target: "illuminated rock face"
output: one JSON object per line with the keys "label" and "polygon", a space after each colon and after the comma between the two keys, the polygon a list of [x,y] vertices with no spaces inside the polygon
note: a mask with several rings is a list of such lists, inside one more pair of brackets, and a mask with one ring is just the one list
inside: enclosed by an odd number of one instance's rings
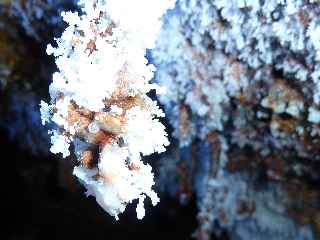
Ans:
{"label": "illuminated rock face", "polygon": [[76,12],[63,12],[62,17],[68,25],[60,38],[56,40],[57,47],[48,46],[47,53],[55,56],[59,72],[53,73],[53,81],[50,86],[51,101],[49,105],[42,100],[41,105],[42,124],[53,121],[60,129],[50,131],[52,145],[50,149],[52,153],[62,153],[63,158],[70,155],[69,145],[74,143],[75,149],[80,165],[74,168],[74,173],[88,190],[87,194],[95,196],[99,204],[111,215],[118,219],[118,215],[124,211],[127,204],[138,198],[137,216],[140,220],[145,215],[143,201],[147,195],[155,206],[159,201],[158,195],[151,189],[154,183],[152,170],[150,166],[143,163],[140,155],[149,155],[155,152],[161,153],[169,143],[164,127],[156,117],[164,117],[164,113],[159,108],[146,94],[151,90],[161,91],[161,86],[149,83],[155,70],[145,57],[146,49],[154,47],[154,42],[161,25],[160,19],[167,9],[174,6],[174,1],[159,1],[153,2],[145,0],[133,1],[105,0],[86,0],[78,2],[82,10],[81,16]]}
{"label": "illuminated rock face", "polygon": [[[164,158],[161,171],[165,177],[179,169],[177,176],[178,184],[174,181],[175,189],[183,199],[192,192],[197,192],[200,211],[198,238],[207,239],[212,232],[227,231],[236,239],[288,239],[310,239],[314,237],[309,224],[316,228],[315,234],[319,234],[319,224],[316,219],[320,212],[320,208],[307,213],[304,209],[318,204],[319,200],[309,195],[319,195],[313,183],[319,183],[319,150],[319,82],[319,1],[205,1],[191,1],[179,0],[174,11],[169,14],[159,37],[153,54],[157,69],[156,78],[158,83],[168,87],[167,95],[160,97],[160,101],[164,104],[167,118],[174,127],[173,135],[181,149],[172,149],[172,155]],[[301,199],[292,198],[293,189],[306,189],[299,195]],[[171,158],[171,164],[166,164]]]}
{"label": "illuminated rock face", "polygon": [[[319,104],[319,1],[186,1],[180,0],[173,11],[168,14],[153,54],[157,69],[156,78],[161,85],[165,85],[168,91],[160,100],[164,104],[166,115],[174,130],[170,150],[161,160],[160,177],[154,181],[163,189],[179,197],[183,203],[196,192],[199,209],[197,238],[207,239],[210,235],[225,232],[233,239],[318,239],[320,230],[319,191]],[[37,154],[43,154],[43,149],[49,149],[45,143],[47,137],[40,133],[40,124],[38,102],[44,98],[45,82],[51,78],[52,66],[48,66],[48,59],[41,54],[35,55],[35,51],[45,53],[41,46],[54,39],[46,33],[63,25],[59,14],[71,1],[53,1],[18,0],[0,2],[0,70],[1,94],[0,125],[9,130],[11,136],[22,143],[23,147]],[[130,95],[130,97],[116,99],[100,113],[95,102],[85,107],[72,101],[65,110],[66,117],[55,116],[54,121],[60,121],[61,131],[52,132],[55,144],[51,151],[68,153],[69,134],[63,135],[64,128],[78,123],[77,128],[67,128],[74,136],[70,144],[75,144],[75,152],[80,161],[74,172],[102,206],[115,216],[122,211],[127,201],[138,192],[147,191],[151,186],[139,185],[137,180],[143,175],[149,180],[142,182],[153,183],[151,170],[148,165],[130,164],[123,160],[130,150],[120,151],[116,144],[123,147],[124,139],[119,137],[128,128],[122,118],[117,117],[127,110],[141,105],[144,99]],[[51,111],[48,117],[52,121],[52,104],[57,104],[63,109],[65,99],[61,97],[47,105],[43,104],[43,110]],[[99,44],[88,40],[86,52],[88,58],[93,58]],[[135,182],[137,191],[123,192],[116,189],[130,182]],[[139,129],[134,129],[127,138],[146,140]],[[119,161],[113,163],[111,158],[104,158],[103,163],[96,161],[103,151]],[[139,194],[138,217],[143,215],[142,203],[145,195]],[[146,119],[140,115],[129,125]],[[95,91],[86,91],[82,89],[78,92],[89,95]],[[143,151],[150,152],[155,150],[149,145]],[[113,174],[122,168],[121,174]],[[133,150],[140,146],[131,145]],[[127,78],[124,71],[121,78]],[[98,96],[101,89],[95,89]],[[129,116],[135,116],[133,109]],[[75,38],[73,45],[79,44]]]}

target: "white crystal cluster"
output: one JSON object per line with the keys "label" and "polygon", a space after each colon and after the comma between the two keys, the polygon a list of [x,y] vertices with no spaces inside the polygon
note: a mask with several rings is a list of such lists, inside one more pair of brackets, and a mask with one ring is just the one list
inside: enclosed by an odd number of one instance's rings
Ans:
{"label": "white crystal cluster", "polygon": [[80,15],[76,12],[65,12],[61,14],[68,26],[60,38],[56,39],[57,46],[48,46],[47,53],[54,56],[59,71],[53,74],[53,80],[49,88],[51,99],[50,105],[41,101],[41,112],[43,125],[49,122],[55,123],[59,129],[50,131],[52,146],[50,150],[54,153],[62,153],[64,158],[70,154],[70,143],[74,144],[75,153],[79,160],[79,165],[75,167],[74,173],[88,190],[87,194],[95,196],[98,203],[111,215],[118,219],[118,215],[124,211],[127,204],[138,198],[137,216],[140,220],[145,214],[143,202],[146,196],[150,197],[153,205],[157,204],[159,200],[158,196],[152,189],[154,182],[151,166],[142,162],[141,155],[147,155],[157,152],[163,152],[169,143],[164,127],[156,117],[163,117],[164,113],[158,108],[157,104],[146,95],[152,88],[158,92],[162,89],[158,85],[150,83],[155,70],[145,57],[146,50],[154,47],[156,37],[161,25],[161,17],[168,9],[174,6],[174,0],[160,0],[156,1],[144,0],[80,0],[79,5],[82,10]]}
{"label": "white crystal cluster", "polygon": [[[218,233],[227,229],[231,239],[312,239],[312,232],[310,226],[300,228],[293,225],[292,220],[286,213],[273,208],[282,208],[285,204],[278,200],[285,198],[272,195],[273,187],[269,187],[262,198],[252,185],[252,177],[247,180],[247,174],[251,175],[250,163],[257,162],[255,170],[260,171],[260,165],[272,181],[283,181],[284,173],[293,166],[291,160],[299,157],[303,159],[318,160],[318,142],[320,117],[320,40],[319,1],[305,0],[178,0],[175,8],[168,17],[161,31],[153,54],[157,68],[156,78],[158,82],[169,87],[166,96],[159,98],[166,110],[167,117],[174,129],[173,136],[177,137],[180,148],[172,150],[170,166],[165,160],[162,169],[164,177],[171,173],[170,178],[164,178],[163,185],[170,186],[179,181],[169,181],[175,177],[173,162],[178,166],[184,164],[191,169],[184,175],[194,174],[197,184],[194,188],[198,196],[200,229],[198,239],[210,239],[212,230]],[[283,173],[274,171],[270,158],[274,161]],[[245,198],[246,212],[237,211]],[[210,150],[203,149],[206,144],[198,141],[210,141]],[[285,160],[283,166],[279,166],[280,159]],[[177,192],[185,186],[179,184]],[[243,164],[243,158],[251,160]],[[256,202],[254,210],[250,202]],[[248,149],[255,154],[249,156]]]}
{"label": "white crystal cluster", "polygon": [[[169,87],[165,97],[160,97],[160,101],[164,104],[170,120],[175,130],[174,135],[178,137],[184,146],[196,137],[204,138],[211,131],[215,130],[222,131],[228,119],[227,114],[232,99],[242,97],[257,84],[263,83],[269,86],[278,79],[272,75],[275,71],[282,73],[287,79],[301,85],[300,91],[307,96],[312,95],[313,105],[317,109],[320,102],[320,70],[319,66],[320,38],[320,29],[318,13],[319,1],[297,0],[274,0],[270,1],[248,0],[219,0],[215,1],[205,0],[179,0],[173,14],[169,17],[158,38],[156,48],[153,52],[158,70],[157,75],[158,82]],[[294,117],[301,116],[306,106],[295,106],[294,102],[286,111]],[[180,119],[184,116],[182,109],[188,109],[188,125],[183,132],[179,126],[186,121]],[[256,93],[258,99],[263,98],[265,93]]]}

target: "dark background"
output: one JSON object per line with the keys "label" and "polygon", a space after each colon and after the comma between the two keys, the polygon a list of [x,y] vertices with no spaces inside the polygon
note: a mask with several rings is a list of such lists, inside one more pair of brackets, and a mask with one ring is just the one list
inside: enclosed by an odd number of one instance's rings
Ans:
{"label": "dark background", "polygon": [[59,165],[59,161],[68,161],[68,159],[61,159],[50,156],[46,158],[40,158],[20,149],[15,141],[9,141],[6,131],[1,130],[0,141],[2,151],[1,168],[3,172],[2,193],[1,215],[4,225],[1,239],[134,239],[138,238],[147,239],[189,239],[196,228],[196,208],[193,200],[183,207],[174,199],[162,194],[160,203],[156,207],[147,206],[145,219],[141,220],[136,219],[135,204],[129,205],[124,214],[120,215],[119,222],[110,216],[98,205],[93,197],[88,198],[84,195],[85,190],[71,174],[67,168],[63,169]]}

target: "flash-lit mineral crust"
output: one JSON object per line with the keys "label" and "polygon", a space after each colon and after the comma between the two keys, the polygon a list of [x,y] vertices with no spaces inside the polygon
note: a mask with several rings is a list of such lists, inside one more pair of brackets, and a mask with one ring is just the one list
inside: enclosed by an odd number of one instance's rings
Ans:
{"label": "flash-lit mineral crust", "polygon": [[[209,239],[214,234],[218,235],[227,232],[231,239],[315,239],[319,237],[319,202],[317,186],[320,182],[319,168],[320,78],[319,52],[320,46],[320,3],[316,1],[260,1],[256,0],[240,1],[179,0],[175,9],[168,14],[153,54],[158,70],[156,76],[157,82],[168,87],[167,94],[159,99],[164,105],[167,116],[174,130],[173,135],[177,140],[176,148],[172,148],[170,154],[163,158],[160,170],[163,176],[176,175],[169,178],[162,178],[168,189],[179,195],[183,202],[190,192],[196,192],[199,209],[199,229],[194,235],[200,239]],[[304,189],[298,196],[293,193],[299,189]],[[183,175],[178,170],[183,166]]]}
{"label": "flash-lit mineral crust", "polygon": [[[303,0],[241,1],[178,0],[174,10],[169,12],[153,53],[157,69],[156,80],[168,89],[166,95],[159,96],[173,130],[170,152],[161,159],[160,176],[156,181],[160,189],[178,196],[183,205],[196,194],[199,209],[198,218],[199,226],[194,235],[199,239],[210,239],[212,235],[221,236],[227,234],[230,239],[320,239],[319,178],[319,146],[320,120],[319,91],[320,12],[319,1]],[[40,125],[38,102],[46,97],[47,92],[46,83],[50,81],[54,66],[45,54],[45,45],[60,35],[65,25],[60,18],[60,11],[77,10],[73,0],[5,0],[0,2],[0,89],[1,93],[0,126],[8,131],[10,136],[20,142],[23,147],[37,154],[48,148],[44,129]],[[116,146],[125,146],[127,140],[121,136],[128,128],[128,123],[124,117],[129,109],[143,105],[144,99],[138,94],[126,95],[127,79],[137,79],[130,76],[131,69],[126,66],[118,74],[120,86],[107,101],[99,102],[101,109],[90,109],[71,99],[65,106],[63,101],[68,101],[68,95],[55,90],[56,99],[48,104],[42,103],[43,122],[51,121],[54,114],[59,128],[51,134],[57,144],[50,150],[72,155],[73,144],[78,161],[75,173],[104,208],[118,210],[109,212],[115,216],[124,209],[124,202],[130,199],[132,192],[118,192],[123,200],[119,204],[115,188],[108,188],[108,196],[114,200],[112,205],[103,201],[106,192],[105,183],[116,188],[123,183],[124,176],[130,176],[130,182],[134,182],[142,171],[151,172],[147,165],[123,161],[126,151],[120,151]],[[87,58],[93,58],[100,44],[93,37],[82,45]],[[105,38],[115,33],[116,24],[112,22],[99,33],[93,26],[93,36]],[[71,34],[70,44],[74,47],[82,43],[83,32],[79,31],[76,37]],[[109,152],[119,165],[109,162],[110,158],[103,158],[105,164],[99,162],[101,152]],[[130,133],[130,139],[145,139],[138,129]],[[143,194],[139,199],[138,209],[139,217],[143,216]],[[131,126],[146,118],[141,117],[130,122]],[[150,17],[145,10],[143,22],[147,22]],[[87,87],[79,92],[91,95]],[[113,173],[119,169],[126,169],[119,175]],[[73,165],[69,159],[59,163]],[[145,151],[149,153],[155,150],[150,147]],[[33,176],[38,176],[38,170],[34,170]],[[135,116],[135,111],[130,111],[130,116]],[[57,113],[56,103],[61,107]],[[85,77],[94,78],[91,73]],[[135,145],[132,150],[140,148]],[[150,174],[148,180],[153,181]]]}
{"label": "flash-lit mineral crust", "polygon": [[144,201],[147,196],[151,199],[152,205],[156,205],[160,200],[152,188],[154,184],[152,169],[150,165],[143,163],[142,156],[164,152],[169,143],[164,125],[159,121],[158,117],[164,117],[164,113],[147,94],[151,90],[161,91],[162,87],[150,82],[156,69],[145,57],[146,50],[154,47],[156,37],[161,25],[161,18],[168,8],[173,8],[175,0],[154,2],[147,0],[128,1],[122,0],[80,0],[78,3],[82,13],[74,12],[62,12],[62,17],[68,26],[56,42],[56,46],[48,45],[47,50],[48,55],[53,55],[56,59],[56,64],[59,70],[53,74],[53,80],[49,88],[51,100],[49,104],[42,100],[40,109],[43,123],[54,123],[58,128],[49,131],[52,145],[50,149],[51,153],[62,153],[63,158],[69,156],[72,145],[80,163],[74,168],[73,173],[87,189],[87,195],[93,195],[99,204],[111,215],[118,219],[118,215],[123,212],[128,204],[138,199],[137,218],[141,219],[145,216]]}

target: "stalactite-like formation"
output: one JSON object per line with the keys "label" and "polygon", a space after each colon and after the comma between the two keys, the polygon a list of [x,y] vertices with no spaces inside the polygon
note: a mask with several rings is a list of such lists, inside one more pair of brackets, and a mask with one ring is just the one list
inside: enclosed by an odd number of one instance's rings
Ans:
{"label": "stalactite-like formation", "polygon": [[54,73],[50,91],[51,100],[50,104],[41,101],[41,114],[43,124],[53,121],[59,128],[50,131],[52,145],[50,150],[54,153],[62,153],[63,158],[70,155],[70,144],[74,143],[75,152],[78,157],[79,165],[75,167],[74,173],[86,187],[89,195],[94,195],[98,203],[109,213],[117,219],[119,214],[125,210],[126,205],[136,199],[140,200],[137,206],[137,216],[140,220],[145,215],[143,202],[146,196],[150,197],[154,206],[159,200],[157,194],[151,189],[154,183],[152,170],[150,166],[142,162],[141,155],[148,155],[157,152],[163,152],[169,143],[164,127],[157,118],[165,115],[146,94],[152,89],[161,90],[160,86],[149,83],[155,70],[145,57],[146,48],[153,48],[157,33],[161,26],[161,17],[169,7],[173,7],[175,1],[159,1],[155,3],[146,0],[128,1],[83,0],[78,2],[82,9],[82,14],[67,12],[62,14],[64,20],[69,25],[57,41],[57,47],[48,46],[47,53],[55,56],[59,72]]}

